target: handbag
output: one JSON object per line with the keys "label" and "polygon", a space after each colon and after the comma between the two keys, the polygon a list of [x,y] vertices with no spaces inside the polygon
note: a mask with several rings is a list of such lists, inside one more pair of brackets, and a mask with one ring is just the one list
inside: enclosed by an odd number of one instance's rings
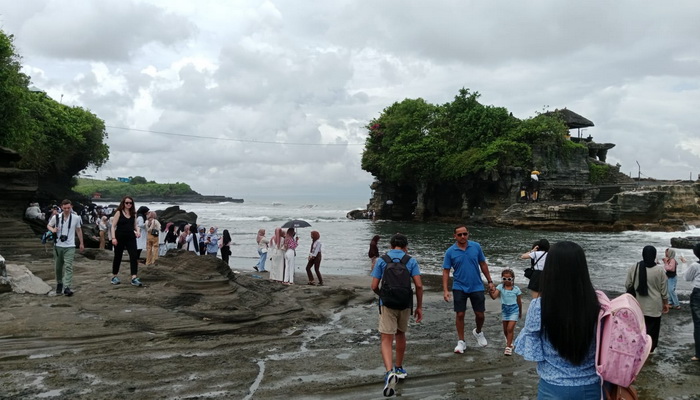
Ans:
{"label": "handbag", "polygon": [[632,285],[626,289],[626,293],[630,294],[631,295],[636,298],[636,294],[635,285],[639,264],[638,262],[635,268],[635,271],[633,279]]}
{"label": "handbag", "polygon": [[534,268],[530,267],[529,267],[524,270],[524,276],[529,279],[531,278],[534,273]]}
{"label": "handbag", "polygon": [[150,233],[151,233],[152,236],[157,236],[155,237],[159,236],[159,233],[158,229],[152,229]]}

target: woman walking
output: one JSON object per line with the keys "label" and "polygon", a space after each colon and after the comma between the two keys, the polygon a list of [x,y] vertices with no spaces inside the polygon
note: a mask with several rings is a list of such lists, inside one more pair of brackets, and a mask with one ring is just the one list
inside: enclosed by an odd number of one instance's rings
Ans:
{"label": "woman walking", "polygon": [[263,272],[267,272],[265,268],[267,257],[269,240],[265,237],[266,229],[259,229],[256,239],[257,245],[257,249],[259,258],[257,264],[253,267],[256,271]]}
{"label": "woman walking", "polygon": [[656,264],[656,249],[652,246],[645,246],[642,252],[643,260],[629,268],[627,275],[625,286],[627,289],[634,287],[636,291],[636,298],[639,303],[643,313],[645,321],[647,334],[651,336],[652,340],[651,354],[653,354],[658,344],[660,328],[661,315],[669,312],[667,279],[663,268]]}
{"label": "woman walking", "polygon": [[597,400],[601,399],[601,378],[596,374],[595,361],[596,344],[595,329],[600,307],[595,291],[591,283],[585,255],[583,250],[577,243],[565,241],[553,244],[547,258],[545,267],[540,278],[541,286],[539,296],[531,301],[526,317],[525,325],[515,341],[515,351],[527,360],[537,362],[537,371],[540,376],[537,399],[574,399]]}
{"label": "woman walking", "polygon": [[138,260],[136,239],[142,235],[140,229],[137,225],[134,210],[134,203],[133,198],[126,196],[121,201],[112,219],[112,244],[114,248],[114,254],[112,270],[113,276],[111,280],[112,285],[116,285],[121,283],[118,276],[124,250],[128,251],[130,264],[131,280],[131,284],[135,286],[142,286],[141,280],[137,277],[138,269]]}
{"label": "woman walking", "polygon": [[311,270],[313,265],[315,272],[318,279],[318,285],[321,286],[323,285],[323,281],[322,277],[320,273],[320,265],[322,258],[322,244],[320,241],[320,234],[316,231],[312,231],[310,235],[311,235],[312,242],[306,268],[307,275],[309,280],[308,285],[315,285],[314,279]]}
{"label": "woman walking", "polygon": [[270,275],[269,279],[280,282],[284,280],[284,255],[286,250],[284,240],[284,236],[281,228],[276,228],[274,236],[270,239],[269,246],[269,250],[271,253],[271,259]]}
{"label": "woman walking", "polygon": [[295,232],[294,228],[289,228],[286,233],[285,238],[285,247],[286,249],[284,258],[285,262],[283,283],[290,284],[294,284],[295,262],[296,250],[298,243],[299,238],[295,236]]}
{"label": "woman walking", "polygon": [[146,265],[154,265],[159,255],[159,236],[161,229],[160,222],[156,219],[156,215],[155,211],[149,211],[147,215],[147,220],[145,226],[147,238],[146,249]]}

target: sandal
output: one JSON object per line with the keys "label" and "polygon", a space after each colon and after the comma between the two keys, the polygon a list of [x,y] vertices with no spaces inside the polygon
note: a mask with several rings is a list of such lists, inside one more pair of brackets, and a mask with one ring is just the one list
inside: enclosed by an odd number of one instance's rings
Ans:
{"label": "sandal", "polygon": [[506,346],[504,351],[504,355],[509,356],[511,356],[512,355],[513,347],[509,346]]}

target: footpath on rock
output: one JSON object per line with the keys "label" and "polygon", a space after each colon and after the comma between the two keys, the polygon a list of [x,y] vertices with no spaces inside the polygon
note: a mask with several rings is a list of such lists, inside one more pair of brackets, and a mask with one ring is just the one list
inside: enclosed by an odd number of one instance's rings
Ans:
{"label": "footpath on rock", "polygon": [[[154,266],[140,266],[139,274],[146,286],[110,285],[112,252],[92,249],[76,255],[73,297],[11,293],[0,293],[0,399],[72,398],[77,399],[371,399],[381,397],[383,368],[380,357],[376,298],[369,289],[370,277],[327,276],[327,286],[281,285],[251,271],[233,271],[219,259],[172,250]],[[535,399],[537,379],[534,363],[524,361],[520,356],[504,357],[499,302],[487,301],[485,332],[490,345],[480,349],[472,339],[464,355],[454,355],[454,315],[450,304],[443,302],[439,276],[425,276],[424,322],[410,325],[405,366],[410,376],[398,385],[398,395],[419,399],[484,399],[493,397]],[[643,399],[697,398],[700,391],[699,365],[691,362],[692,328],[687,304],[682,311],[674,311],[662,320],[661,345],[644,368],[637,385]],[[11,267],[22,265],[53,288],[55,284],[52,259],[34,256],[9,258]],[[128,263],[122,263],[121,278],[128,275]]]}

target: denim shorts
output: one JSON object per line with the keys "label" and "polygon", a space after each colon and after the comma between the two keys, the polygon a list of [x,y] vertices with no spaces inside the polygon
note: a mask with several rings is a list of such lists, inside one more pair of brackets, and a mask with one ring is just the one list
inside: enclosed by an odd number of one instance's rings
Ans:
{"label": "denim shorts", "polygon": [[471,292],[467,293],[460,290],[453,290],[454,312],[462,312],[466,311],[467,307],[467,300],[468,298],[471,302],[472,307],[475,312],[485,312],[485,297],[483,291],[475,292]]}
{"label": "denim shorts", "polygon": [[601,400],[601,384],[597,383],[580,386],[560,386],[551,384],[540,378],[538,388],[537,400],[558,400],[562,399],[573,400]]}
{"label": "denim shorts", "polygon": [[502,304],[502,321],[519,321],[519,308],[518,304]]}

